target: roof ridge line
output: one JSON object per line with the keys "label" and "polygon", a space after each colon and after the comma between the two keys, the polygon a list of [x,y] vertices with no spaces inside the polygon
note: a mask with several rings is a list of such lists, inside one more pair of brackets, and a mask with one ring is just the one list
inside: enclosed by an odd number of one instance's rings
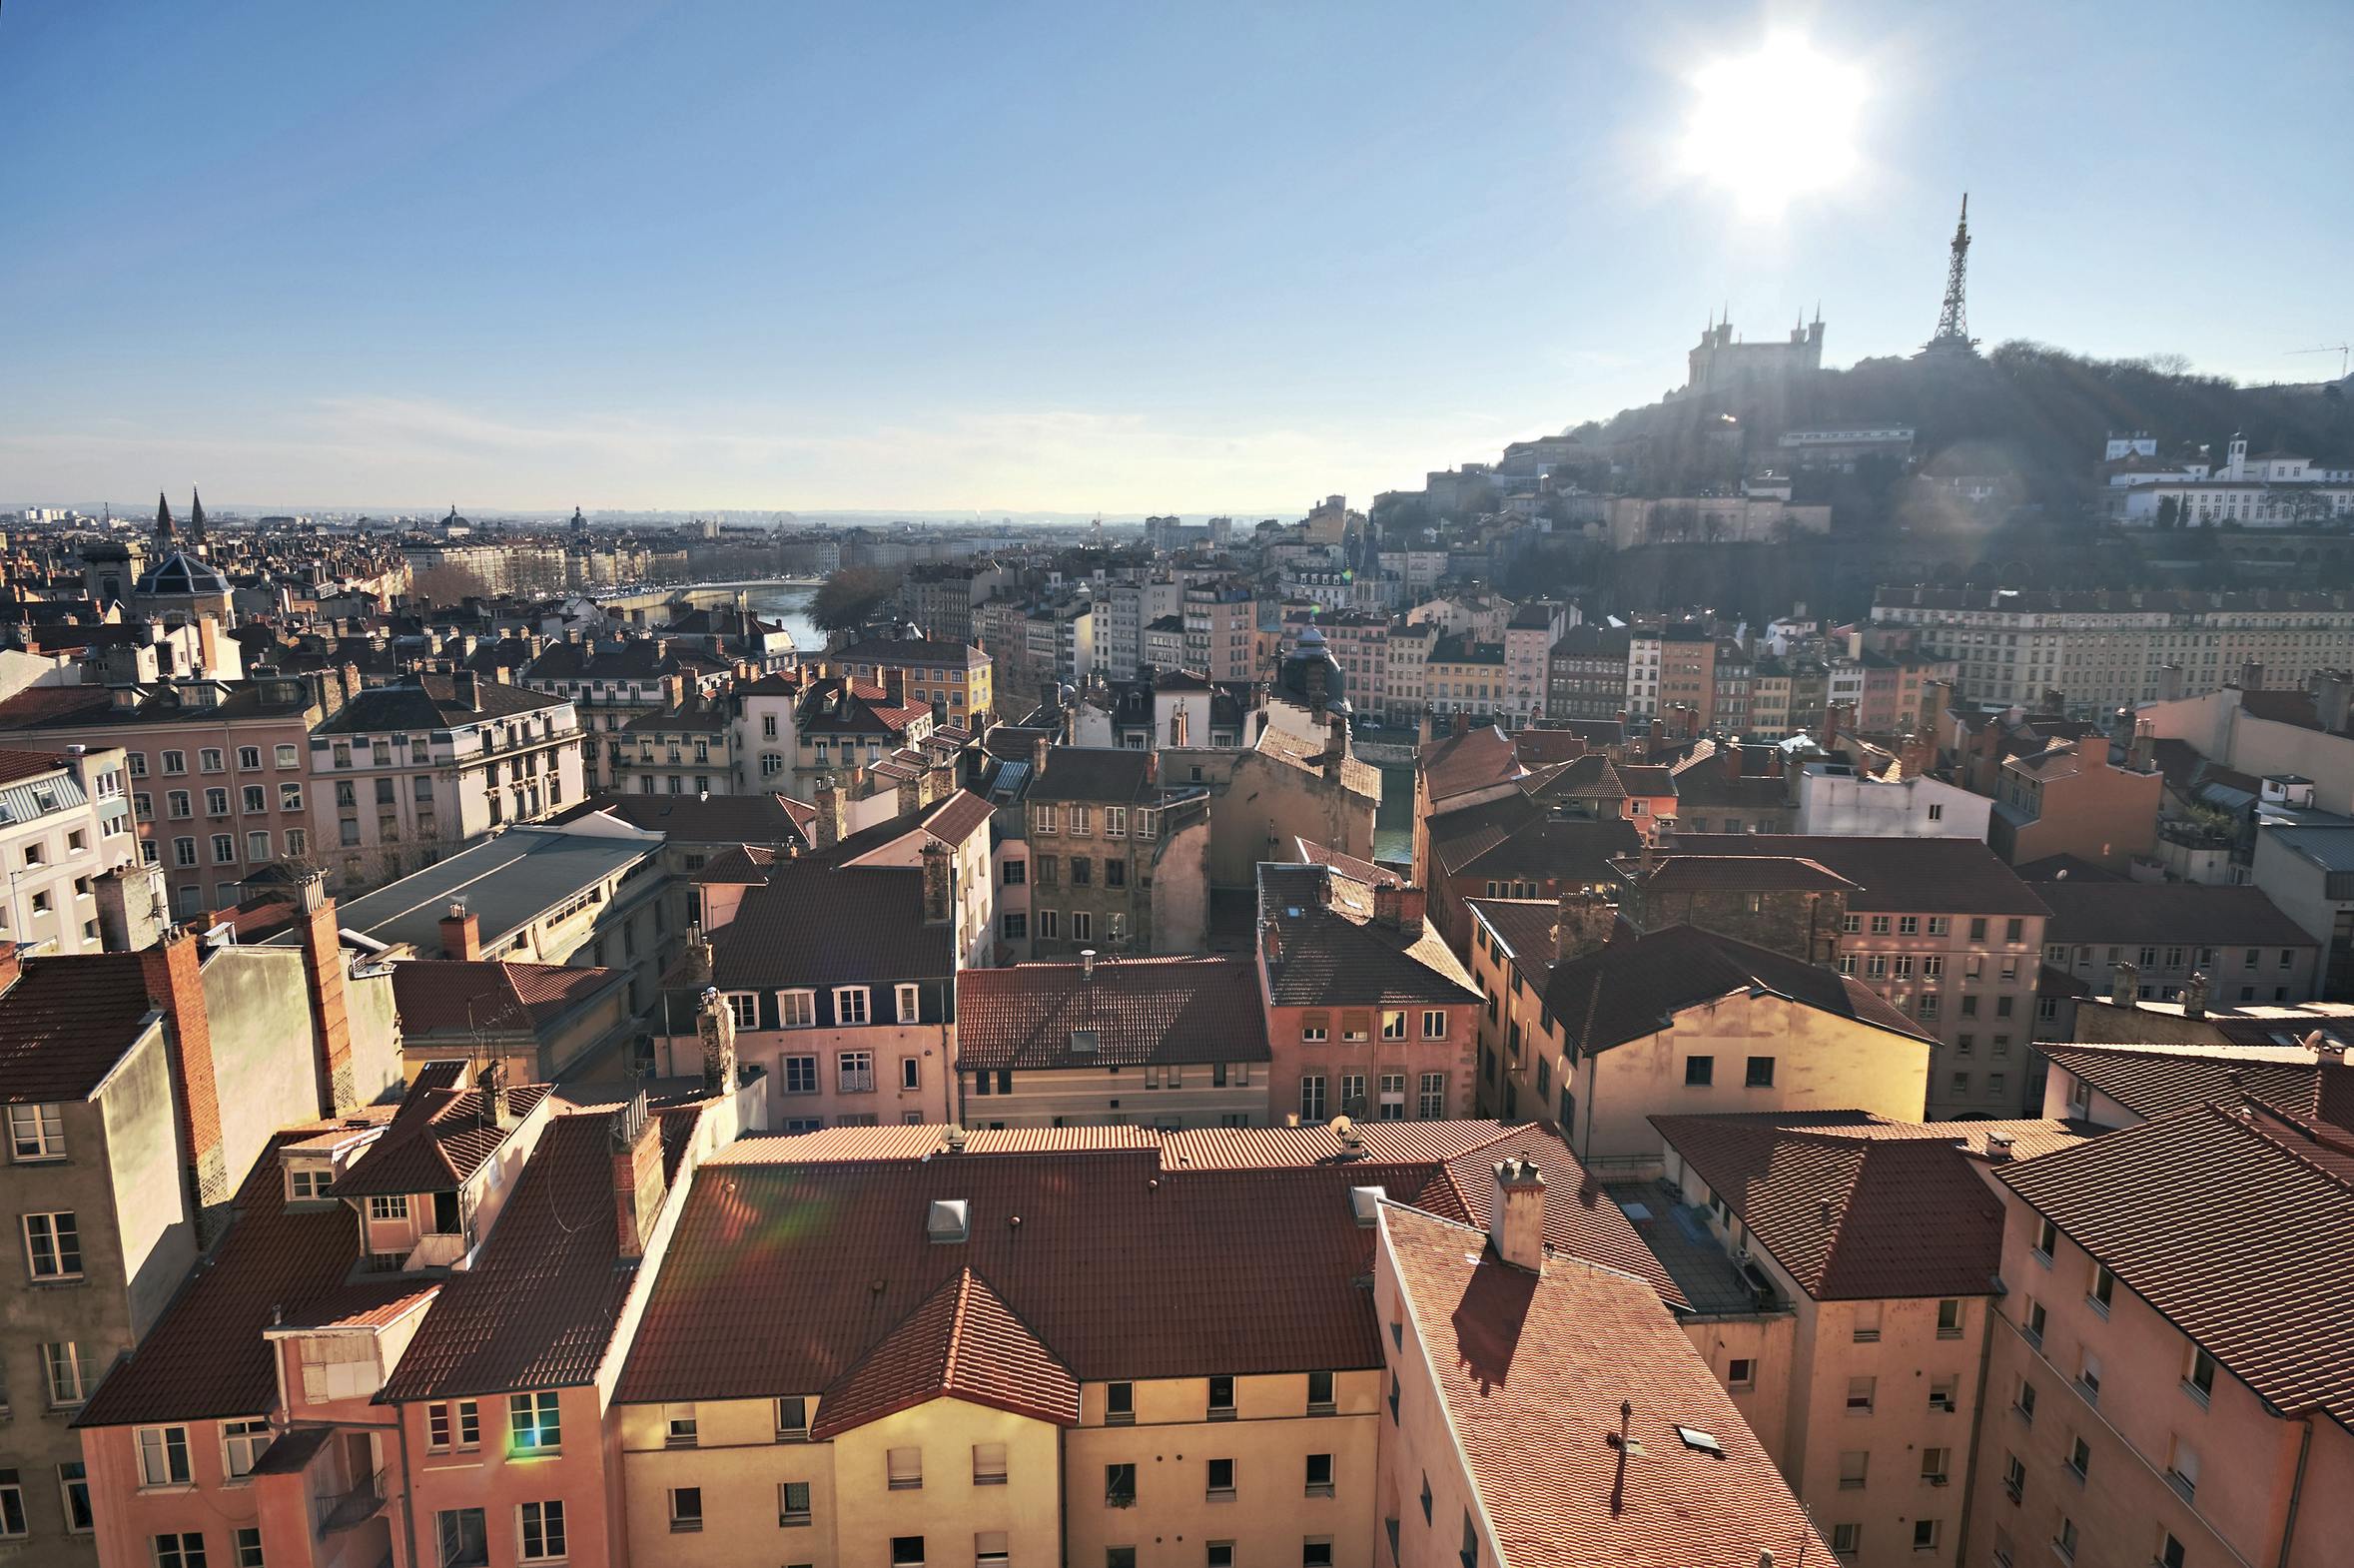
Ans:
{"label": "roof ridge line", "polygon": [[957,1282],[957,1302],[951,1317],[949,1337],[943,1368],[942,1387],[944,1391],[955,1386],[964,1333],[965,1320],[971,1305],[971,1293],[975,1274],[970,1264],[961,1265]]}

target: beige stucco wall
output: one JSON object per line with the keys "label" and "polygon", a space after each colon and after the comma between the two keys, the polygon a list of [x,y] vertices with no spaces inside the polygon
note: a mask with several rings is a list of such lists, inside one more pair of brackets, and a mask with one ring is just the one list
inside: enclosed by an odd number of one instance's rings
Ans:
{"label": "beige stucco wall", "polygon": [[1265,1125],[1268,1115],[1268,1065],[1263,1061],[1226,1065],[1224,1086],[1214,1083],[1215,1069],[1205,1062],[1156,1070],[1161,1087],[1148,1089],[1145,1067],[1015,1070],[1013,1094],[976,1094],[976,1081],[987,1074],[961,1073],[963,1100],[956,1119],[976,1127],[1025,1127],[1134,1125],[1192,1128],[1224,1126],[1226,1117],[1241,1117],[1240,1125]]}

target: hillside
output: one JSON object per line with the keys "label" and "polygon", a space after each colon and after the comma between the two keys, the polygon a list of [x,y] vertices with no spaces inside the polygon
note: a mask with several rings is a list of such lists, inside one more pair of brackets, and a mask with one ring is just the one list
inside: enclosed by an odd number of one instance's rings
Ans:
{"label": "hillside", "polygon": [[2041,345],[2014,341],[1977,360],[1880,359],[1732,392],[1653,403],[1570,432],[1632,471],[1620,482],[1639,492],[1670,493],[1696,486],[1737,482],[1744,470],[1776,465],[1776,439],[1789,428],[1860,423],[1908,423],[1918,429],[1918,452],[1926,461],[1951,452],[1981,472],[1992,461],[2016,473],[2029,500],[2053,511],[2073,510],[2088,498],[2102,441],[2109,430],[2147,430],[2164,453],[2205,443],[2219,460],[2233,431],[2245,432],[2253,450],[2281,447],[2354,462],[2354,403],[2343,387],[2247,387],[2148,361],[2095,361]]}

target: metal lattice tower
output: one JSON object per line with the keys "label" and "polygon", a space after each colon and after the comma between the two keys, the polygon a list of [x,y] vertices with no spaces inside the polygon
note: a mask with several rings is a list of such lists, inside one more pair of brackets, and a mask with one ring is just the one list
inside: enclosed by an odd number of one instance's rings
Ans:
{"label": "metal lattice tower", "polygon": [[1966,256],[1970,241],[1966,221],[1967,196],[1963,193],[1960,219],[1952,242],[1949,275],[1938,329],[1929,346],[1934,349],[1973,349],[1975,343],[1967,336],[1965,305]]}

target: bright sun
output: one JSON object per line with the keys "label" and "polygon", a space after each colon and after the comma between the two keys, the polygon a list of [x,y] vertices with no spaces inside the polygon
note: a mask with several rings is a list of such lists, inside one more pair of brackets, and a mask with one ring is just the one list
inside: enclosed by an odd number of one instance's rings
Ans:
{"label": "bright sun", "polygon": [[1858,122],[1867,91],[1861,70],[1824,56],[1799,34],[1774,34],[1749,56],[1714,61],[1692,77],[1696,98],[1682,148],[1685,171],[1727,191],[1749,217],[1778,217],[1795,198],[1842,185],[1859,167]]}

